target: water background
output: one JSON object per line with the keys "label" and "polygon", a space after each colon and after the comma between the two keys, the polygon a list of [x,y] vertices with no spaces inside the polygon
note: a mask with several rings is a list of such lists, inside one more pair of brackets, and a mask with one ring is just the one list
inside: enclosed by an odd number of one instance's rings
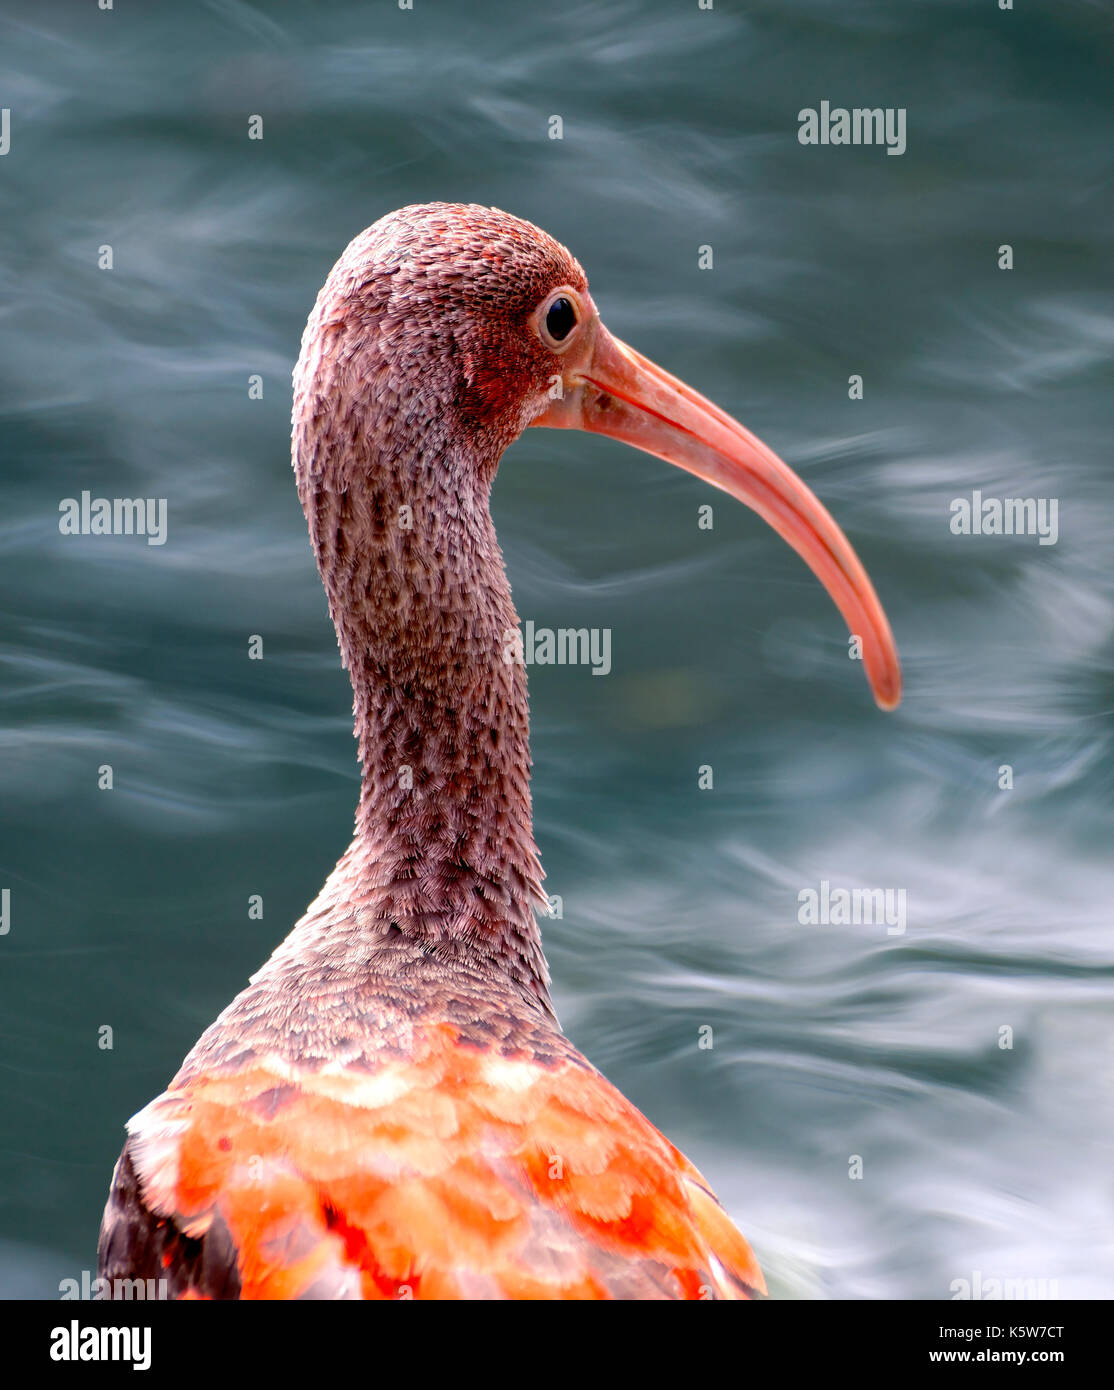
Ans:
{"label": "water background", "polygon": [[[740,417],[803,474],[849,533],[884,599],[904,658],[907,698],[896,716],[874,709],[835,610],[798,559],[750,513],[676,470],[605,439],[533,430],[505,456],[492,503],[520,614],[540,625],[611,628],[614,671],[535,666],[531,673],[537,838],[564,918],[544,926],[561,1019],[581,1049],[703,1169],[755,1246],[779,1297],[946,1298],[961,1278],[1053,1279],[1065,1298],[1114,1294],[1114,995],[1111,714],[1114,680],[1112,549],[1111,9],[1101,3],[800,0],[506,3],[144,4],[61,3],[0,5],[0,105],[11,109],[11,150],[0,161],[0,878],[11,893],[11,931],[0,939],[0,1296],[46,1296],[93,1264],[97,1225],[126,1118],[163,1087],[194,1040],[297,919],[348,841],[357,786],[349,699],[288,465],[289,373],[314,294],[349,237],[393,207],[434,198],[492,203],[537,222],[573,248],[609,327]],[[907,109],[908,151],[799,145],[797,111],[821,103]],[[59,535],[58,502],[81,493],[168,499],[168,541]],[[953,536],[948,504],[970,493],[1059,499],[1060,540]],[[798,891],[831,884],[906,890],[908,930],[797,924]],[[265,660],[246,660],[250,633],[264,635]],[[264,140],[246,139],[251,113],[264,115]]]}

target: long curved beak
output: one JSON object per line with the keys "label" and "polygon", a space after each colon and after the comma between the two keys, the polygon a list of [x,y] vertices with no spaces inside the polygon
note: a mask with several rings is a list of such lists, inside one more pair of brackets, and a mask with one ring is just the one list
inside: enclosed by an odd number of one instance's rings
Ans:
{"label": "long curved beak", "polygon": [[837,524],[815,495],[771,449],[714,404],[617,339],[598,323],[589,361],[565,378],[563,399],[555,400],[533,424],[558,428],[577,428],[609,435],[685,469],[751,507],[805,560],[838,607],[852,634],[860,637],[863,664],[877,705],[887,711],[899,705],[902,689],[900,662],[887,618],[864,568]]}

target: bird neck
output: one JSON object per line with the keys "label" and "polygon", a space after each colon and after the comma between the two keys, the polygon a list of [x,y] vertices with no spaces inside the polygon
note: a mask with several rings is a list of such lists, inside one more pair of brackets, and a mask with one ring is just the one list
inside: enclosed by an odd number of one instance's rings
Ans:
{"label": "bird neck", "polygon": [[421,440],[401,437],[397,422],[388,434],[323,427],[319,409],[299,412],[316,421],[312,438],[295,430],[295,463],[299,487],[345,666],[351,678],[362,779],[354,841],[335,871],[361,937],[400,937],[512,982],[527,999],[549,1011],[548,974],[534,910],[545,901],[532,826],[528,707],[525,668],[515,657],[517,620],[489,509],[489,490],[503,442],[486,440],[491,458],[465,452],[441,421],[425,419]]}

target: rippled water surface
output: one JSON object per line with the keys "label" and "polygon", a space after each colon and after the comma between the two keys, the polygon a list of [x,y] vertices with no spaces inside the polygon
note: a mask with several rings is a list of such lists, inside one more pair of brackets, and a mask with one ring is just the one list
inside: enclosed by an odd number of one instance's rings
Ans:
{"label": "rippled water surface", "polygon": [[[886,603],[905,662],[907,698],[895,716],[874,709],[836,612],[796,557],[752,515],[678,471],[598,437],[534,430],[506,455],[492,502],[520,614],[542,625],[611,628],[613,669],[532,668],[537,836],[564,918],[544,925],[560,1013],[576,1043],[704,1170],[753,1242],[780,1297],[943,1297],[972,1276],[1047,1280],[1066,1298],[1114,1294],[1112,1048],[1112,553],[1111,10],[1102,4],[834,3],[830,0],[512,4],[147,4],[107,14],[74,2],[1,7],[0,105],[11,109],[10,150],[0,160],[0,883],[10,891],[9,931],[0,944],[0,1295],[55,1294],[58,1280],[87,1268],[124,1120],[163,1086],[192,1042],[298,917],[348,840],[356,787],[349,697],[288,465],[289,373],[315,292],[348,238],[392,207],[433,198],[491,203],[539,222],[575,250],[609,327],[742,418],[799,470],[846,528]],[[82,492],[168,499],[168,541],[59,535],[58,502]],[[907,109],[907,153],[799,144],[797,111],[821,103]],[[1058,499],[1059,539],[952,535],[950,502],[983,495]],[[907,927],[799,924],[798,894],[823,882],[904,890]],[[265,660],[245,659],[250,633],[265,635]],[[247,140],[249,114],[264,114],[264,140]]]}

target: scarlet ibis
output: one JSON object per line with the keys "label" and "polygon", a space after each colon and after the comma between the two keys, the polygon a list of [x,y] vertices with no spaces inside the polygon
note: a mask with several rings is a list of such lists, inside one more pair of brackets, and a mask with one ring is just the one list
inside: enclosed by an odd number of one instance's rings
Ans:
{"label": "scarlet ibis", "polygon": [[864,569],[825,507],[772,451],[717,407],[604,329],[578,261],[539,228],[497,209],[435,202],[390,213],[353,240],[330,273],[308,320],[294,377],[292,464],[345,666],[351,676],[362,779],[353,840],[301,921],[196,1044],[168,1088],[131,1119],[100,1230],[99,1273],[104,1279],[166,1278],[172,1298],[743,1299],[766,1293],[758,1262],[698,1171],[565,1037],[554,1014],[535,911],[545,901],[532,827],[526,678],[506,639],[519,626],[488,504],[501,454],[530,425],[606,433],[690,471],[757,510],[812,567],[861,641],[863,664],[878,705],[892,709],[901,697],[900,666],[888,623]]}

